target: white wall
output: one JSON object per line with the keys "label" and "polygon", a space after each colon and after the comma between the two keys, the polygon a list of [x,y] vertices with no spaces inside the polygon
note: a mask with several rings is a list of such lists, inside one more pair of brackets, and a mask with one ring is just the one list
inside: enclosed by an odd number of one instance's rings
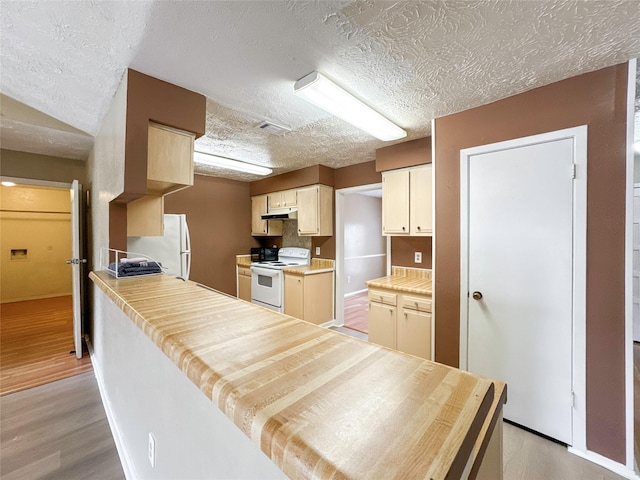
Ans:
{"label": "white wall", "polygon": [[343,286],[345,295],[367,288],[364,282],[368,280],[386,275],[386,240],[381,234],[381,221],[382,217],[381,210],[381,198],[354,193],[344,195],[344,207],[343,211],[344,225],[344,269]]}
{"label": "white wall", "polygon": [[[97,287],[93,286],[97,321],[95,326],[93,366],[100,381],[103,401],[107,403],[120,455],[124,457],[130,479],[208,479],[283,479],[287,476],[206,397],[152,341]],[[156,441],[156,466],[152,468],[147,458],[148,436],[151,431]]]}
{"label": "white wall", "polygon": [[104,120],[100,131],[95,139],[93,148],[87,161],[90,196],[90,216],[89,220],[91,233],[90,256],[92,263],[88,269],[93,270],[98,269],[100,258],[100,248],[109,246],[109,202],[124,191],[124,171],[125,149],[127,76],[126,72],[120,86],[114,97],[110,108]]}

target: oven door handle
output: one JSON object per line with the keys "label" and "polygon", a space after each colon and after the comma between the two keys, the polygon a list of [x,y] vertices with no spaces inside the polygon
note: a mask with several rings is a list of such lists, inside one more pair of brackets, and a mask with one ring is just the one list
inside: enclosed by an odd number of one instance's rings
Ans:
{"label": "oven door handle", "polygon": [[271,269],[259,267],[251,267],[251,269],[252,273],[264,276],[272,277],[276,277],[280,275],[280,271],[278,270]]}

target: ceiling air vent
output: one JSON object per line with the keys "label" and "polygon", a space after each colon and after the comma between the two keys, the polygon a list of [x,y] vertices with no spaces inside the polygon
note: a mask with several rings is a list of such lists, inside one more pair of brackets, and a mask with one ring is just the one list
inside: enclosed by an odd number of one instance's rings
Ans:
{"label": "ceiling air vent", "polygon": [[257,125],[257,127],[268,133],[277,135],[281,135],[291,131],[291,129],[266,121],[264,121]]}

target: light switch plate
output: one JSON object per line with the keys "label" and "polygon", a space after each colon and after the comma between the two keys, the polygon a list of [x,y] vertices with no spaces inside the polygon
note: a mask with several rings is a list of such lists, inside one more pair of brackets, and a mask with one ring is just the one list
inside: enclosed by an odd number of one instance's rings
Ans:
{"label": "light switch plate", "polygon": [[315,250],[315,254],[316,256],[320,255],[320,247],[316,247]]}
{"label": "light switch plate", "polygon": [[422,263],[422,252],[415,252],[414,256],[415,256],[414,262],[417,263]]}

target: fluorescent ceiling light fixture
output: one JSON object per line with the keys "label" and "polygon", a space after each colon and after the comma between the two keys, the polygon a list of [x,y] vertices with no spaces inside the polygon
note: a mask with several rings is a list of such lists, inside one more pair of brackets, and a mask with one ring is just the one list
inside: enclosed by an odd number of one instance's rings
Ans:
{"label": "fluorescent ceiling light fixture", "polygon": [[272,169],[265,167],[227,158],[203,152],[195,151],[194,154],[194,162],[205,165],[237,171],[259,175],[268,175],[272,173]]}
{"label": "fluorescent ceiling light fixture", "polygon": [[294,86],[294,93],[313,104],[377,138],[384,141],[390,141],[406,137],[406,131],[396,125],[364,103],[347,92],[317,71],[314,71],[297,81]]}
{"label": "fluorescent ceiling light fixture", "polygon": [[13,182],[7,181],[2,181],[1,184],[6,187],[12,187],[17,185]]}

